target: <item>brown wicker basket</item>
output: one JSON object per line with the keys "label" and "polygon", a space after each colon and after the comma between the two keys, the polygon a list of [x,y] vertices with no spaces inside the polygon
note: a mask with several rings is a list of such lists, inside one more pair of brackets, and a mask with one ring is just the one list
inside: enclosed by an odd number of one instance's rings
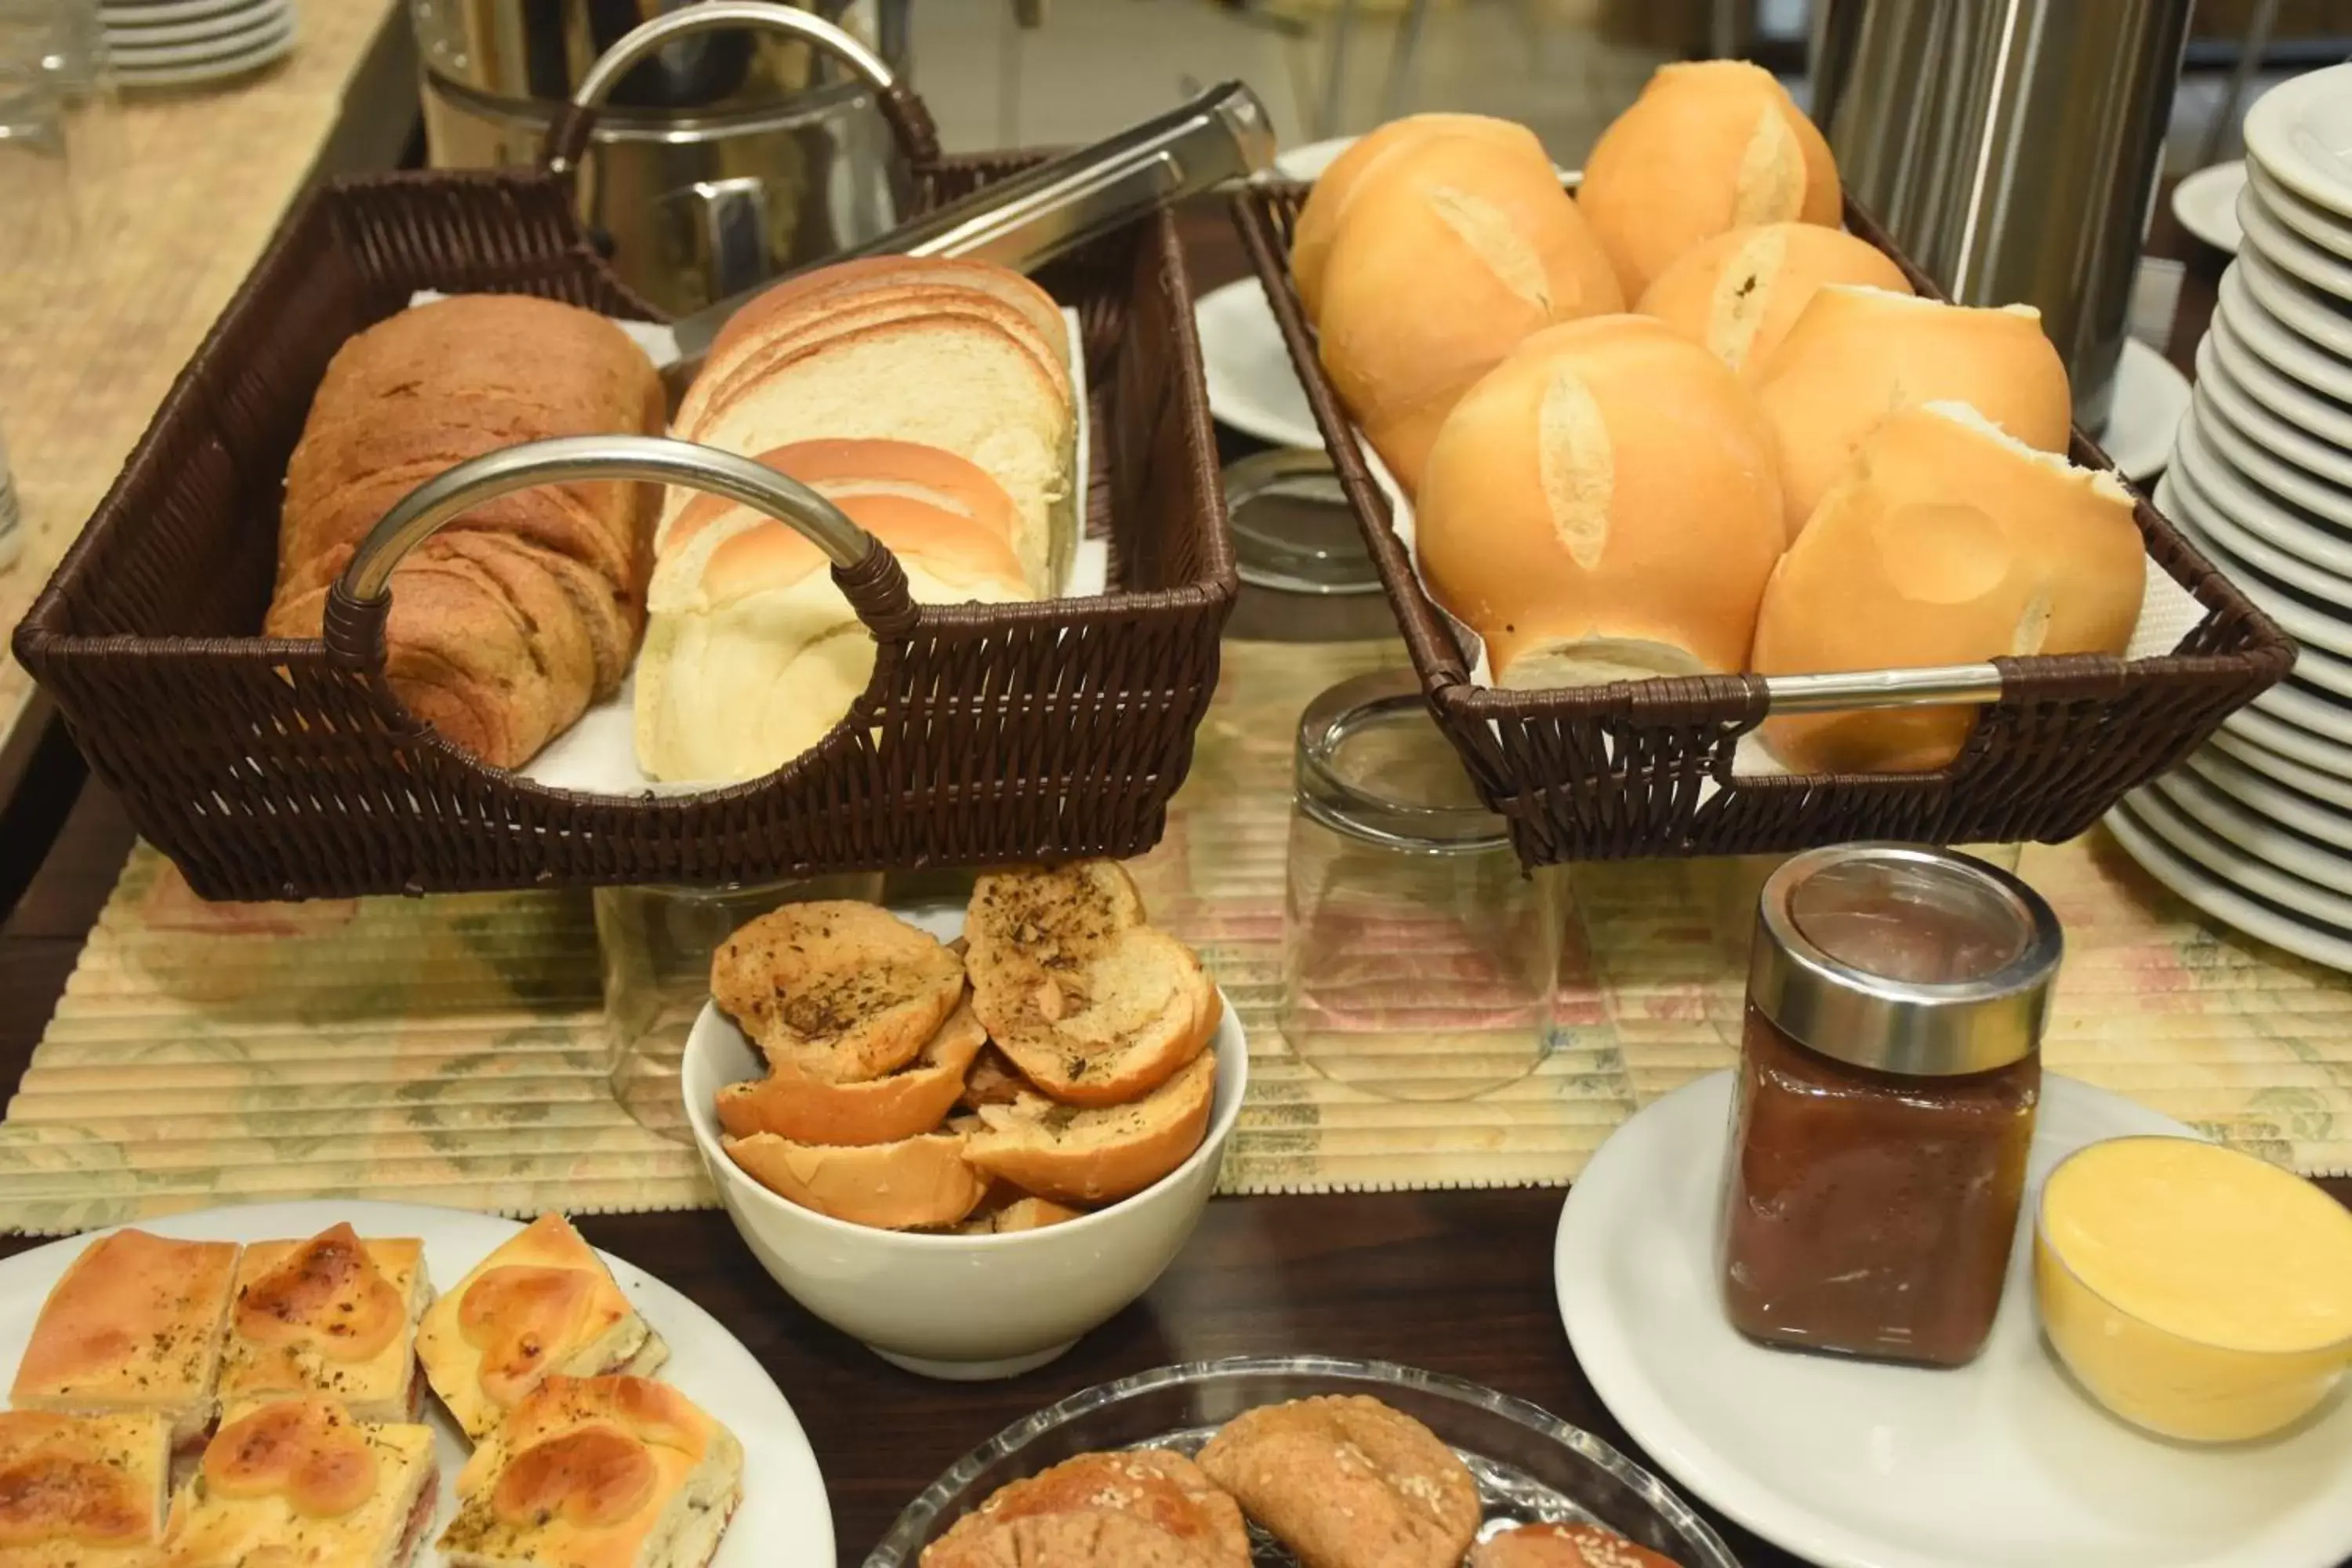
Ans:
{"label": "brown wicker basket", "polygon": [[[1288,277],[1288,243],[1308,185],[1272,182],[1235,195],[1232,207],[1436,716],[1486,803],[1506,819],[1520,858],[1528,867],[1577,860],[1778,852],[1867,837],[1941,844],[2064,839],[2084,831],[2124,795],[2181,761],[2232,711],[2284,677],[2293,664],[2293,644],[2144,500],[2137,518],[2151,555],[2207,612],[2170,655],[2138,660],[2081,655],[1997,659],[1998,696],[1987,702],[1960,755],[1943,770],[1914,774],[1735,774],[1738,742],[1767,717],[1768,682],[1758,676],[1675,678],[1541,692],[1476,686],[1462,647],[1420,582],[1353,426],[1320,368],[1314,336]],[[1848,226],[1895,258],[1922,294],[1945,299],[1864,213],[1848,204]],[[2113,466],[2078,428],[2071,450],[2076,463]],[[1840,708],[1893,705],[1885,700],[1840,702]]]}
{"label": "brown wicker basket", "polygon": [[[616,281],[586,241],[566,184],[539,173],[397,174],[335,183],[305,197],[179,378],[123,471],[15,636],[16,655],[56,701],[95,772],[122,797],[136,825],[207,898],[265,900],[581,883],[732,884],[824,871],[1140,852],[1157,841],[1218,675],[1218,637],[1237,592],[1183,259],[1166,214],[1093,242],[1043,268],[1038,281],[1080,314],[1095,444],[1087,527],[1110,538],[1117,593],[1028,604],[919,606],[903,635],[882,639],[874,679],[851,717],[819,745],[769,778],[701,795],[619,799],[551,790],[489,767],[424,730],[388,692],[381,668],[339,667],[321,642],[255,637],[271,587],[282,475],[329,356],[353,333],[404,307],[415,289],[534,293],[622,316],[659,317]],[[919,200],[944,202],[1034,161],[1010,155],[916,161]]]}

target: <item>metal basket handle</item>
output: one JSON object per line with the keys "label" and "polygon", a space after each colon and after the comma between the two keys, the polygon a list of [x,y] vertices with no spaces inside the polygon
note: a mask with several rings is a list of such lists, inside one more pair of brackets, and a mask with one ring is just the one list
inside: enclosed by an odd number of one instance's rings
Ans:
{"label": "metal basket handle", "polygon": [[400,561],[452,519],[486,500],[540,485],[583,479],[631,479],[674,484],[728,498],[792,527],[816,546],[833,564],[834,580],[878,645],[904,642],[917,617],[903,572],[892,552],[822,495],[776,470],[740,456],[665,437],[604,435],[563,437],[520,445],[462,462],[420,485],[394,505],[373,529],[327,596],[321,633],[331,657],[341,666],[365,671],[381,670],[385,663],[384,631],[391,603],[389,582]]}
{"label": "metal basket handle", "polygon": [[592,66],[578,85],[568,106],[550,127],[542,162],[549,173],[562,177],[576,172],[605,99],[630,68],[674,40],[707,32],[743,28],[789,34],[844,64],[870,87],[908,161],[916,166],[936,163],[941,154],[937,130],[928,110],[880,57],[844,29],[793,6],[759,0],[703,0],[642,23],[614,42]]}

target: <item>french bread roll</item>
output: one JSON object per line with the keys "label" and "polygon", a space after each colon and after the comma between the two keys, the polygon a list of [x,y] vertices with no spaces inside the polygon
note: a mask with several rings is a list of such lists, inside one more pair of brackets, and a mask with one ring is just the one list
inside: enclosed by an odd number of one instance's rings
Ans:
{"label": "french bread roll", "polygon": [[1436,600],[1483,638],[1498,685],[1538,689],[1743,668],[1764,584],[1784,543],[1769,434],[1752,401],[1723,363],[1652,318],[1622,314],[1550,328],[1530,338],[1458,403],[1433,449],[1417,511],[1416,545],[1423,572]]}
{"label": "french bread roll", "polygon": [[1703,241],[1734,228],[1790,221],[1835,226],[1842,218],[1842,197],[1833,158],[1822,135],[1771,74],[1747,61],[1715,60],[1662,66],[1635,101],[1602,132],[1586,163],[1576,200],[1613,261],[1625,298],[1634,300],[1679,257]]}
{"label": "french bread roll", "polygon": [[1687,250],[1645,289],[1635,309],[1660,320],[1717,355],[1750,384],[1760,379],[1760,370],[1818,289],[1827,283],[1867,285],[1898,295],[1914,293],[1901,268],[1884,252],[1843,230],[1809,223],[1785,222],[1729,230]]}
{"label": "french bread roll", "polygon": [[723,1149],[741,1170],[779,1196],[836,1219],[887,1229],[945,1226],[960,1223],[978,1205],[987,1192],[987,1180],[965,1162],[968,1136],[961,1131],[941,1131],[884,1144],[842,1147],[801,1144],[762,1131],[746,1138],[722,1137]]}
{"label": "french bread roll", "polygon": [[1606,258],[1546,158],[1498,154],[1492,138],[1437,135],[1403,147],[1360,182],[1332,238],[1321,279],[1318,356],[1336,390],[1400,484],[1416,493],[1429,446],[1455,400],[1528,334],[1550,323],[1620,310],[1625,301]]}
{"label": "french bread roll", "polygon": [[[1771,577],[1758,626],[1753,668],[1769,675],[1959,664],[2011,656],[2125,652],[2137,620],[2145,584],[2145,556],[2130,496],[2112,475],[2082,468],[2011,439],[1966,405],[1936,403],[1891,415],[1867,437]],[[1765,743],[1790,769],[1807,772],[1904,772],[1938,769],[1957,757],[1979,710],[1958,707],[1795,715],[1766,721]]]}
{"label": "french bread roll", "polygon": [[765,1131],[795,1142],[831,1145],[863,1145],[893,1142],[935,1130],[946,1121],[963,1089],[966,1075],[987,1036],[967,1005],[957,1008],[907,1068],[885,1076],[855,1083],[832,1082],[788,1058],[775,1065],[765,1079],[726,1086],[719,1093],[715,1109],[725,1133],[740,1138]]}
{"label": "french bread roll", "polygon": [[1209,1122],[1215,1079],[1215,1055],[1203,1052],[1148,1095],[1129,1103],[1076,1109],[1032,1095],[1007,1106],[985,1106],[978,1113],[982,1126],[970,1135],[962,1152],[971,1166],[1041,1197],[1077,1205],[1108,1203],[1139,1193],[1180,1166],[1201,1143]]}
{"label": "french bread roll", "polygon": [[1940,399],[1969,404],[2029,447],[2056,454],[2067,449],[2072,398],[2063,363],[2042,330],[2039,313],[2031,307],[1966,308],[1854,285],[1827,284],[1817,290],[1757,375],[1757,395],[1773,432],[1790,537],[1795,539],[1862,442],[1890,413]]}
{"label": "french bread roll", "polygon": [[1401,153],[1436,137],[1451,137],[1483,142],[1493,158],[1538,162],[1546,177],[1558,184],[1553,166],[1532,132],[1517,122],[1475,114],[1431,113],[1408,116],[1383,125],[1352,142],[1317,178],[1293,230],[1289,258],[1294,283],[1310,321],[1319,317],[1323,271],[1335,232],[1359,191],[1378,181],[1381,172]]}
{"label": "french bread roll", "polygon": [[[819,742],[844,719],[872,679],[876,645],[835,584],[824,554],[790,526],[718,497],[675,518],[648,595],[650,623],[637,669],[633,718],[639,766],[661,780],[727,782],[763,775]],[[905,457],[905,442],[799,444],[761,454],[761,460],[809,483],[896,553],[913,598],[922,603],[1009,602],[1034,598],[1020,562],[1000,526],[1011,504],[979,468],[941,451],[927,480]],[[842,447],[857,447],[874,466],[866,480],[811,476],[848,467]],[[812,446],[824,448],[820,464],[802,461]]]}

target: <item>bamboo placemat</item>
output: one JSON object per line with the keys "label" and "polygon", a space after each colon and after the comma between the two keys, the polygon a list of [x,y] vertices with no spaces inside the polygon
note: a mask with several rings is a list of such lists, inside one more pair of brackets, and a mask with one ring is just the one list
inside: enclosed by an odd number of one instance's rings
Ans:
{"label": "bamboo placemat", "polygon": [[[21,209],[0,217],[20,230],[0,237],[0,421],[28,533],[20,560],[0,573],[0,633],[13,630],[116,474],[183,365],[253,265],[313,165],[343,106],[347,86],[398,0],[299,0],[298,45],[285,62],[247,79],[200,90],[126,96],[118,109],[79,118],[73,129],[68,199],[45,204],[41,236],[26,244]],[[0,637],[0,744],[5,744],[31,696],[32,685]]]}
{"label": "bamboo placemat", "polygon": [[[218,1202],[283,1196],[369,1195],[520,1212],[677,1208],[712,1201],[691,1150],[641,1126],[614,1101],[591,901],[585,894],[519,893],[296,906],[205,906],[145,847],[127,866],[0,1129],[0,1228],[59,1231]],[[1252,1090],[1223,1173],[1231,1193],[1307,1192],[1565,1183],[1612,1130],[1643,1104],[1734,1059],[1747,920],[1761,863],[1670,862],[1579,868],[1553,1048],[1535,1072],[1467,1102],[1400,1103],[1342,1086],[1297,1059],[1272,1023],[1279,985],[1293,727],[1307,698],[1339,679],[1400,659],[1395,644],[1235,644],[1162,845],[1135,866],[1155,919],[1197,944],[1250,1035]],[[2065,847],[2028,847],[2019,868],[2058,907],[2071,942],[2046,1060],[2309,1174],[2352,1171],[2352,980],[2205,926],[2098,835]],[[1451,973],[1404,919],[1373,966],[1411,1013],[1399,1028],[1443,1026],[1427,1005]]]}

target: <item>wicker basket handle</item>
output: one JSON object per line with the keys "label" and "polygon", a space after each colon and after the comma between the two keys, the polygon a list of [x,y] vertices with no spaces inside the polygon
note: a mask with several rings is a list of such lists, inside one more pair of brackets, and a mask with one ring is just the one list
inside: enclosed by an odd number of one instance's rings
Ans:
{"label": "wicker basket handle", "polygon": [[845,30],[793,6],[759,0],[705,0],[655,17],[625,34],[593,63],[579,83],[571,102],[550,127],[542,158],[551,174],[569,175],[578,167],[604,100],[624,76],[647,57],[677,38],[712,31],[746,28],[793,35],[846,66],[870,87],[908,161],[918,167],[937,163],[941,153],[936,127],[926,107],[879,56]]}
{"label": "wicker basket handle", "polygon": [[410,491],[374,526],[327,596],[321,632],[330,655],[339,665],[366,672],[383,669],[392,573],[403,558],[455,517],[486,500],[518,490],[563,481],[633,479],[674,484],[726,497],[796,529],[832,562],[834,578],[859,619],[881,645],[905,641],[915,623],[916,612],[902,570],[891,552],[821,495],[772,468],[731,453],[662,437],[609,435],[563,437],[520,445],[462,462]]}

